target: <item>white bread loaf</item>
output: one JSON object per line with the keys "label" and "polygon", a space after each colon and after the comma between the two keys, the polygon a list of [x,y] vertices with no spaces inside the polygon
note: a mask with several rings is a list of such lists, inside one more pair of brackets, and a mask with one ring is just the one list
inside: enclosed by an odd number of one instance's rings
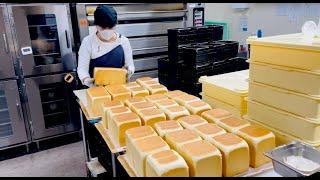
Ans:
{"label": "white bread loaf", "polygon": [[170,150],[170,148],[166,142],[159,136],[150,136],[145,138],[134,141],[133,142],[133,147],[134,151],[133,152],[134,166],[137,173],[138,177],[142,177],[146,176],[146,158],[149,154],[153,154],[165,150]]}
{"label": "white bread loaf", "polygon": [[185,161],[176,151],[172,150],[165,150],[160,152],[148,155],[146,161],[146,177],[188,177],[189,175],[189,169],[187,164]]}
{"label": "white bread loaf", "polygon": [[232,116],[232,114],[228,111],[223,109],[217,108],[213,109],[207,111],[205,111],[200,115],[209,122],[212,123],[216,123],[216,122],[221,120],[222,119],[227,118]]}
{"label": "white bread loaf", "polygon": [[200,140],[202,141],[198,141],[185,144],[181,146],[180,154],[181,154],[186,161],[189,167],[190,175],[192,177],[221,177],[222,175],[222,156],[220,152],[215,146],[204,140]]}
{"label": "white bread loaf", "polygon": [[106,86],[107,91],[109,92],[112,98],[112,100],[126,101],[124,100],[131,98],[131,92],[126,88],[121,85],[109,85],[111,86]]}
{"label": "white bread loaf", "polygon": [[102,114],[102,105],[104,102],[111,101],[111,97],[110,95],[104,87],[91,87],[93,88],[89,88],[86,90],[86,94],[87,100],[88,108],[92,110],[92,113],[97,116],[101,116]]}
{"label": "white bread loaf", "polygon": [[249,164],[250,160],[249,151],[249,147],[245,140],[244,140],[236,135],[231,133],[225,133],[211,138],[210,142],[214,144],[217,148],[218,147],[222,154],[223,160],[223,176],[228,177],[234,176],[245,172],[249,170]]}
{"label": "white bread loaf", "polygon": [[189,111],[192,114],[199,115],[199,117],[202,113],[203,112],[211,109],[211,106],[205,102],[201,100],[197,101],[191,102],[185,104],[185,106]]}
{"label": "white bread loaf", "polygon": [[109,129],[113,139],[117,142],[120,146],[121,147],[125,146],[125,131],[131,128],[141,126],[141,122],[140,118],[136,114],[132,112],[127,112],[129,113],[125,113],[113,116],[113,118],[108,122],[110,122],[108,126]]}
{"label": "white bread loaf", "polygon": [[166,120],[168,121],[164,121],[158,122],[154,124],[154,128],[160,137],[164,138],[167,133],[176,131],[181,130],[183,130],[183,128],[177,121],[171,120]]}
{"label": "white bread loaf", "polygon": [[211,138],[216,136],[219,135],[226,133],[226,131],[222,128],[215,124],[211,123],[206,123],[208,124],[199,125],[201,126],[196,126],[194,129],[195,132],[204,139],[206,140],[210,140]]}
{"label": "white bread loaf", "polygon": [[181,117],[178,119],[177,120],[183,127],[187,129],[194,130],[195,127],[205,124],[208,124],[208,122],[199,116],[197,115],[191,115],[187,116]]}
{"label": "white bread loaf", "polygon": [[125,105],[120,101],[119,101],[115,100],[117,101],[112,101],[104,102],[102,105],[102,123],[105,129],[106,128],[107,130],[108,126],[108,119],[107,110],[111,109],[112,108],[118,107],[122,107]]}
{"label": "white bread loaf", "polygon": [[165,121],[166,120],[166,116],[164,112],[162,110],[158,109],[151,108],[149,109],[145,109],[138,112],[138,114],[142,121],[142,125],[147,125],[153,127],[154,127],[154,124],[161,121]]}
{"label": "white bread loaf", "polygon": [[271,161],[271,159],[270,159],[264,155],[265,152],[269,152],[275,148],[275,135],[270,131],[264,128],[253,125],[252,125],[241,128],[235,133],[242,138],[248,143],[250,151],[250,166],[256,168],[262,165]]}
{"label": "white bread loaf", "polygon": [[137,154],[137,153],[133,147],[133,142],[137,140],[145,138],[151,136],[158,136],[151,126],[141,126],[137,127],[131,128],[126,131],[125,130],[126,148],[126,152],[128,159],[129,163],[133,168],[134,166],[134,161],[133,154]]}
{"label": "white bread loaf", "polygon": [[217,125],[218,125],[223,128],[229,132],[234,133],[239,129],[250,125],[251,124],[247,121],[243,119],[241,119],[234,117],[228,117],[230,118],[226,118],[219,121],[217,121]]}

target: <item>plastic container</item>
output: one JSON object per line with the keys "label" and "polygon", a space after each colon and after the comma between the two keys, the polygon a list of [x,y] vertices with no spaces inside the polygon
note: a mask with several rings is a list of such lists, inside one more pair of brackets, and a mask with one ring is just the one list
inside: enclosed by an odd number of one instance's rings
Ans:
{"label": "plastic container", "polygon": [[204,64],[200,66],[189,66],[185,64],[180,66],[178,70],[180,73],[181,71],[181,79],[182,79],[189,82],[198,82],[198,79],[202,76],[210,75],[213,70],[213,66],[212,63],[207,63],[209,64]]}
{"label": "plastic container", "polygon": [[298,115],[315,122],[320,122],[320,98],[316,98],[309,96],[297,93],[266,85],[259,83],[249,82],[249,98],[267,105]]}
{"label": "plastic container", "polygon": [[247,41],[250,45],[250,61],[255,62],[259,62],[277,65],[295,68],[307,70],[320,72],[320,39],[318,43],[314,37],[314,41],[306,41],[301,32],[297,34],[292,34],[275,36],[259,38],[255,39],[248,39]]}
{"label": "plastic container", "polygon": [[[308,71],[280,66],[271,65],[267,64],[254,62],[250,62],[250,80],[253,81],[262,83],[293,91],[305,94],[316,97],[320,97],[320,72],[316,72]],[[319,61],[320,63],[320,58]]]}
{"label": "plastic container", "polygon": [[238,54],[239,46],[239,42],[235,41],[217,41],[224,44],[225,44],[224,53],[223,51],[224,59],[228,59],[236,57]]}
{"label": "plastic container", "polygon": [[246,107],[242,109],[238,109],[235,107],[229,104],[223,102],[211,97],[207,96],[202,93],[199,94],[202,96],[202,100],[206,102],[213,108],[219,108],[224,109],[228,111],[234,115],[232,116],[238,117],[236,118],[241,118],[243,116],[247,114],[247,109]]}
{"label": "plastic container", "polygon": [[208,47],[210,46],[196,45],[191,45],[183,48],[183,58],[185,63],[187,64],[196,65],[200,65],[208,63],[213,63],[213,56],[214,52]]}
{"label": "plastic container", "polygon": [[248,77],[249,71],[247,70],[242,70],[244,71],[239,71],[235,72],[212,76],[208,77],[209,76],[204,76],[200,77],[199,82],[203,83],[202,84],[202,87],[203,95],[205,95],[216,99],[223,102],[231,105],[237,108],[238,109],[242,109],[246,108],[246,104],[245,99],[248,95]]}
{"label": "plastic container", "polygon": [[316,148],[320,150],[320,143],[309,143],[298,138],[294,136],[290,135],[286,133],[271,127],[267,125],[252,119],[248,116],[246,115],[242,118],[248,121],[253,125],[256,125],[261,127],[264,128],[268,129],[273,132],[276,138],[276,146],[278,146],[282,145],[287,144],[293,141],[299,141],[303,143],[307,144]]}
{"label": "plastic container", "polygon": [[248,116],[251,118],[264,124],[267,124],[276,129],[297,137],[309,143],[315,144],[316,143],[320,143],[320,123],[313,122],[299,116],[294,115],[294,114],[279,110],[274,108],[257,102],[252,100],[248,99]]}

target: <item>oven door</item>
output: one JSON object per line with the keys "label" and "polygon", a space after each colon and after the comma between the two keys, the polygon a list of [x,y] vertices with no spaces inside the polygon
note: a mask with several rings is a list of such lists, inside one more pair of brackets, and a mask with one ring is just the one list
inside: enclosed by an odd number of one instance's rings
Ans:
{"label": "oven door", "polygon": [[17,55],[21,63],[24,76],[47,74],[50,73],[64,72],[76,69],[76,58],[72,50],[73,43],[71,23],[69,13],[69,9],[67,4],[27,4],[25,5],[8,5],[8,9],[15,32],[15,43],[17,51]]}
{"label": "oven door", "polygon": [[17,144],[22,143],[27,141],[27,137],[26,128],[20,101],[18,88],[16,80],[11,80],[7,81],[0,81],[0,149],[4,147]]}
{"label": "oven door", "polygon": [[3,11],[5,11],[4,7],[1,5],[0,6],[0,53],[0,79],[2,79],[11,78],[15,76],[13,60],[12,61],[11,51],[12,53],[10,46],[12,38],[10,35],[9,30],[6,28],[9,27],[8,22],[7,24],[8,20],[7,14]]}
{"label": "oven door", "polygon": [[57,135],[72,131],[79,130],[80,124],[79,111],[77,107],[75,97],[73,94],[73,90],[77,88],[76,73],[71,73],[75,79],[70,84],[64,81],[65,74],[48,75],[44,76],[28,78],[25,79],[26,94],[28,99],[28,107],[30,119],[32,123],[33,131],[32,133],[33,139],[38,139],[46,137],[51,136]]}

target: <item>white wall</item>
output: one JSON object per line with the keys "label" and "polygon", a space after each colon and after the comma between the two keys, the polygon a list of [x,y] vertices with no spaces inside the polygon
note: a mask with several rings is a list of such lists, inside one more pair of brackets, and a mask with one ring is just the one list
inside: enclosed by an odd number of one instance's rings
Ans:
{"label": "white wall", "polygon": [[[318,23],[320,16],[320,3],[293,3],[289,4],[273,3],[248,3],[250,8],[244,11],[238,11],[232,8],[232,3],[205,3],[205,19],[213,21],[221,21],[229,23],[230,39],[239,41],[241,45],[242,44],[246,44],[246,38],[251,35],[256,33],[258,29],[262,30],[264,36],[276,35],[281,34],[296,33],[301,32],[301,27],[305,21],[312,20]],[[248,31],[246,32],[240,31],[240,24],[239,22],[240,16],[247,16],[248,20]],[[284,7],[285,11],[276,11],[280,9],[279,7]],[[284,14],[278,13],[276,12],[284,12]]]}

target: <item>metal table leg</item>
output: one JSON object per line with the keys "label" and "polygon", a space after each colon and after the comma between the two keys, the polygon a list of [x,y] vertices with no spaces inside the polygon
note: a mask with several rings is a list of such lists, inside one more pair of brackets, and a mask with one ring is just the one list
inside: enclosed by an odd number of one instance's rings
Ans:
{"label": "metal table leg", "polygon": [[86,162],[89,162],[90,161],[88,153],[86,139],[84,127],[83,114],[81,108],[79,108],[80,110],[80,118],[82,131],[82,135],[84,148],[84,152],[86,160]]}
{"label": "metal table leg", "polygon": [[113,177],[116,177],[116,168],[115,155],[114,153],[111,153],[112,163],[112,167]]}

